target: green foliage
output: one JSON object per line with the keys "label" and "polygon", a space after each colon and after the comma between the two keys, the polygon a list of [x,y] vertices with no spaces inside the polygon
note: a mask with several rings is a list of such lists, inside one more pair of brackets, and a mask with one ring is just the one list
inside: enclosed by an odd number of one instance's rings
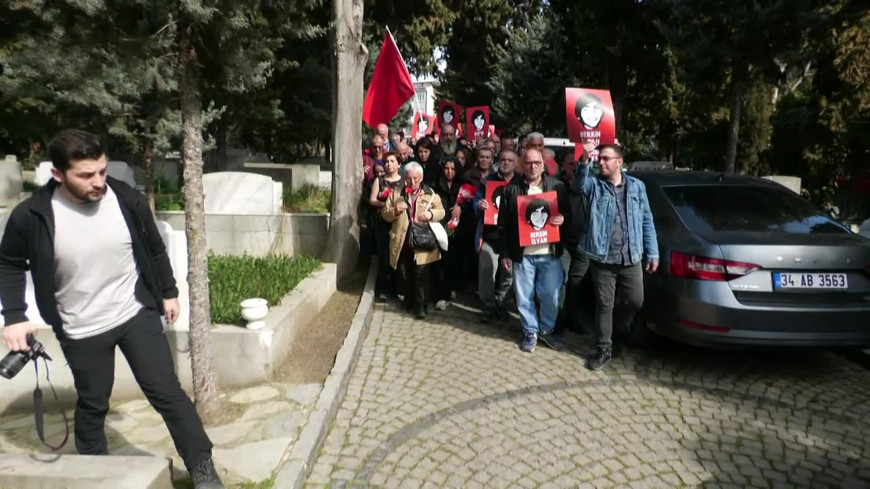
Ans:
{"label": "green foliage", "polygon": [[244,482],[237,485],[235,489],[273,489],[275,486],[275,476],[258,482]]}
{"label": "green foliage", "polygon": [[283,198],[284,212],[291,213],[326,213],[330,212],[331,206],[331,189],[312,185],[305,185],[297,189],[290,189],[285,191]]}
{"label": "green foliage", "polygon": [[248,256],[231,256],[210,254],[208,260],[209,291],[211,308],[211,323],[238,324],[241,320],[239,303],[250,298],[265,298],[270,306],[278,305],[283,297],[308,275],[321,267],[320,261],[310,257],[292,257],[281,255],[274,255],[260,258]]}
{"label": "green foliage", "polygon": [[176,187],[169,179],[162,175],[155,177],[153,182],[155,198],[155,211],[180,211],[184,210],[184,196],[181,190]]}

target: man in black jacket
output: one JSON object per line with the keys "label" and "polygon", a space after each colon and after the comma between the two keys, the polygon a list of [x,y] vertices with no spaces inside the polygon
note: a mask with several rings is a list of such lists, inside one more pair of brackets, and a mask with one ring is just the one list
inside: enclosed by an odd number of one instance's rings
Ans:
{"label": "man in black jacket", "polygon": [[[519,237],[518,207],[517,200],[520,195],[533,195],[553,191],[557,191],[557,201],[560,212],[567,208],[567,190],[561,181],[543,175],[544,161],[541,151],[529,147],[523,154],[523,178],[508,185],[504,193],[502,206],[499,213],[498,227],[502,243],[500,260],[503,267],[512,270],[517,305],[523,329],[522,351],[532,352],[539,338],[555,350],[561,346],[553,335],[558,309],[558,298],[564,275],[560,259],[562,252],[562,243],[548,243],[521,247]],[[549,224],[560,227],[565,219],[561,213],[549,217]],[[536,310],[535,301],[536,295],[540,306],[540,316]]]}
{"label": "man in black jacket", "polygon": [[179,315],[178,293],[167,253],[147,204],[139,193],[122,182],[107,177],[106,150],[97,136],[80,130],[65,130],[52,139],[49,149],[53,165],[52,180],[13,210],[0,243],[0,293],[5,321],[3,344],[12,351],[28,351],[27,336],[37,332],[25,314],[25,272],[31,270],[38,309],[43,319],[53,328],[73,375],[78,398],[75,413],[75,442],[80,454],[100,455],[108,453],[104,426],[114,379],[115,347],[120,347],[147,399],[162,416],[197,489],[223,489],[211,459],[212,446],[193,405],[177,379],[160,316],[172,324]]}

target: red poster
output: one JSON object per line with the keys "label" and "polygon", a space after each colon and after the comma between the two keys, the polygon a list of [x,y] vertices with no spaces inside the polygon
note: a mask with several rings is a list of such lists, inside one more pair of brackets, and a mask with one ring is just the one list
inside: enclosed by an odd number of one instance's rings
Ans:
{"label": "red poster", "polygon": [[615,136],[615,119],[612,101],[609,90],[600,90],[581,88],[566,88],[566,118],[568,134],[571,141],[579,143],[589,139],[597,145],[604,144],[613,144]]}
{"label": "red poster", "polygon": [[446,124],[450,124],[459,130],[459,121],[462,111],[462,107],[459,105],[453,102],[445,100],[439,100],[438,117],[439,135],[440,133],[440,126]]}
{"label": "red poster", "polygon": [[509,182],[505,181],[493,181],[486,181],[485,200],[490,204],[484,215],[484,225],[497,225],[498,219],[498,214],[504,189]]}
{"label": "red poster", "polygon": [[559,227],[551,225],[549,221],[550,217],[555,216],[558,212],[557,194],[554,190],[540,194],[519,196],[517,200],[520,246],[527,246],[559,242]]}
{"label": "red poster", "polygon": [[489,128],[489,119],[490,115],[488,106],[479,106],[475,107],[470,107],[466,109],[466,134],[470,144],[474,146],[477,140],[486,138]]}
{"label": "red poster", "polygon": [[412,132],[412,138],[416,140],[421,137],[427,135],[432,134],[435,126],[435,117],[416,111],[413,123]]}

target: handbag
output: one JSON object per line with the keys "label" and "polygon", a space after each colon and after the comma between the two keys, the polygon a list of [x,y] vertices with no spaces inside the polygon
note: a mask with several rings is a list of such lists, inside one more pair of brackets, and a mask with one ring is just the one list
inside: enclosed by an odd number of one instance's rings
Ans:
{"label": "handbag", "polygon": [[[411,219],[410,208],[410,202],[407,211],[410,224],[408,230],[408,244],[411,249],[423,251],[431,251],[435,250],[438,244],[435,234],[429,224],[424,224],[415,222]],[[424,211],[428,211],[429,205],[431,205],[431,200]]]}

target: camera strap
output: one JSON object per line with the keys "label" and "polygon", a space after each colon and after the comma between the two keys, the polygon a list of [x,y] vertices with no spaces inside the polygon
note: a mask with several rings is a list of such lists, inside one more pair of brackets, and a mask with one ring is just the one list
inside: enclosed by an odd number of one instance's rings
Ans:
{"label": "camera strap", "polygon": [[[61,408],[61,412],[65,425],[65,435],[63,441],[57,446],[53,446],[45,441],[44,432],[43,405],[43,395],[39,385],[38,357],[33,362],[36,375],[36,386],[33,393],[35,425],[38,436],[42,443],[53,451],[57,452],[65,446],[69,439],[70,429],[69,420],[65,411]],[[46,374],[46,379],[50,387],[56,402],[60,405],[58,396],[50,380],[49,370],[47,360],[43,358]]]}

